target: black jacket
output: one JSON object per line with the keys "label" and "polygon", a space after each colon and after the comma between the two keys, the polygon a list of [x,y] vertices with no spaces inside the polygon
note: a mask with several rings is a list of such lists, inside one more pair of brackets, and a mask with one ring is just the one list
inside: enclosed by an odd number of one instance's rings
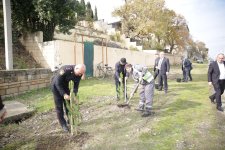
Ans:
{"label": "black jacket", "polygon": [[1,94],[0,97],[0,110],[2,110],[4,106],[3,102],[2,104]]}
{"label": "black jacket", "polygon": [[52,82],[52,85],[54,89],[55,87],[62,97],[64,94],[68,94],[70,93],[69,88],[69,82],[72,80],[74,83],[74,88],[73,92],[76,94],[78,92],[78,88],[80,80],[81,80],[81,76],[76,76],[74,73],[74,69],[75,65],[67,65],[63,66],[59,69],[57,74],[54,78]]}
{"label": "black jacket", "polygon": [[[169,72],[170,68],[170,66],[169,59],[165,57],[164,56],[162,63],[161,62],[161,66],[160,70],[161,74],[166,74],[166,72]],[[159,58],[157,64],[158,64],[160,60]]]}
{"label": "black jacket", "polygon": [[126,75],[128,77],[129,76],[127,72],[126,73],[125,65],[122,65],[121,66],[120,61],[116,63],[115,66],[115,76],[113,76],[117,79],[121,78],[120,77],[121,72],[122,73],[122,77],[123,79]]}
{"label": "black jacket", "polygon": [[182,71],[184,68],[190,70],[192,69],[192,64],[189,59],[184,59],[182,62]]}
{"label": "black jacket", "polygon": [[[208,82],[212,82],[213,84],[217,84],[219,80],[220,72],[219,67],[217,63],[217,61],[213,61],[215,62],[210,63],[208,70]],[[223,63],[225,67],[225,62],[223,62]]]}

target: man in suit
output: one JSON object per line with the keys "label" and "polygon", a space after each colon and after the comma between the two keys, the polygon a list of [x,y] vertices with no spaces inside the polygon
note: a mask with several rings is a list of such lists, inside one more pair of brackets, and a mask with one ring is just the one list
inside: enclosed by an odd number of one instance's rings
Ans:
{"label": "man in suit", "polygon": [[160,91],[162,91],[163,84],[164,82],[164,90],[165,94],[166,94],[168,90],[167,77],[169,73],[170,67],[169,59],[164,56],[165,55],[164,52],[160,52],[159,54],[160,58],[157,63],[159,65],[156,68],[159,70],[158,79],[159,88],[157,89]]}
{"label": "man in suit", "polygon": [[158,64],[160,58],[158,53],[156,53],[155,55],[156,59],[155,57],[154,71],[154,80],[157,78],[159,71],[157,68]]}
{"label": "man in suit", "polygon": [[216,98],[216,102],[217,106],[216,107],[218,111],[223,111],[221,99],[221,95],[222,95],[224,91],[225,81],[225,69],[224,54],[221,53],[217,55],[217,59],[210,64],[208,70],[208,83],[209,85],[213,85],[215,92],[213,95],[209,96],[211,103],[215,103],[214,101]]}
{"label": "man in suit", "polygon": [[183,82],[188,82],[188,76],[190,79],[190,81],[192,81],[192,77],[190,71],[191,73],[192,65],[192,64],[189,59],[188,59],[184,57],[182,61],[182,65],[183,77]]}

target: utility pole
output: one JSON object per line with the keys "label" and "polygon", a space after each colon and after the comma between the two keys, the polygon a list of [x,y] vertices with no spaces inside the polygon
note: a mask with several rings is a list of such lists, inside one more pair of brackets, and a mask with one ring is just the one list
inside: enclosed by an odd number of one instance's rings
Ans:
{"label": "utility pole", "polygon": [[3,0],[3,5],[4,21],[4,27],[5,43],[5,58],[6,66],[6,70],[10,70],[13,69],[13,63],[12,46],[12,35],[11,18],[11,9],[10,0]]}

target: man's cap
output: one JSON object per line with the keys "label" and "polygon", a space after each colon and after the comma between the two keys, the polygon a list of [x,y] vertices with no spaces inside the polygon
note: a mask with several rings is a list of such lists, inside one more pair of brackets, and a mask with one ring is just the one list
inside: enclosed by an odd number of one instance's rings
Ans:
{"label": "man's cap", "polygon": [[120,61],[121,64],[124,65],[126,64],[126,58],[121,58]]}

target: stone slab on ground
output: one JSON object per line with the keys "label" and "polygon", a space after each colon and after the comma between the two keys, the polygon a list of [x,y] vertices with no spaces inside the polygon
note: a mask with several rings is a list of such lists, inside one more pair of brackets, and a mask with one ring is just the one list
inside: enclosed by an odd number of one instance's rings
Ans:
{"label": "stone slab on ground", "polygon": [[34,113],[34,109],[30,108],[24,104],[17,101],[4,101],[5,106],[7,111],[7,114],[4,120],[4,123],[18,122],[25,119],[29,117]]}

